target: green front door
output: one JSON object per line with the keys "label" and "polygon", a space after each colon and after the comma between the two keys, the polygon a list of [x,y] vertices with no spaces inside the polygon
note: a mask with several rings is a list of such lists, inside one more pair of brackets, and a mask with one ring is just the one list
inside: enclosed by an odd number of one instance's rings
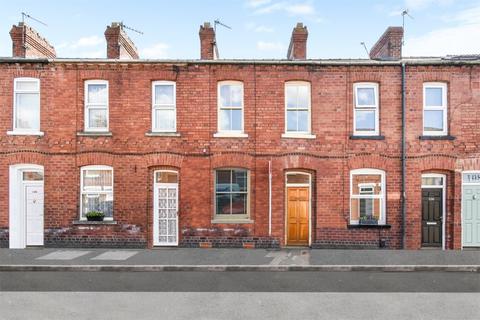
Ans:
{"label": "green front door", "polygon": [[463,247],[480,247],[480,185],[463,185],[462,206],[462,225]]}

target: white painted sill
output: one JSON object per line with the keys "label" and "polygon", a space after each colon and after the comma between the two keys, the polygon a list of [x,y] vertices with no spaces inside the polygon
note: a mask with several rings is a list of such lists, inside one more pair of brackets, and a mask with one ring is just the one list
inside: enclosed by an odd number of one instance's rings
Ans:
{"label": "white painted sill", "polygon": [[213,137],[218,138],[248,138],[248,134],[244,133],[230,133],[222,132],[218,132],[214,134]]}
{"label": "white painted sill", "polygon": [[308,134],[304,134],[288,133],[284,133],[280,136],[283,138],[292,139],[316,139],[316,135]]}
{"label": "white painted sill", "polygon": [[176,132],[158,132],[153,131],[145,133],[145,136],[152,137],[180,137],[181,135],[180,133]]}
{"label": "white painted sill", "polygon": [[108,137],[112,136],[112,133],[107,131],[86,131],[88,132],[82,131],[84,132],[77,132],[77,136],[91,137],[102,136]]}
{"label": "white painted sill", "polygon": [[14,136],[44,136],[44,132],[38,131],[7,131],[7,135]]}
{"label": "white painted sill", "polygon": [[218,219],[212,219],[211,222],[213,224],[249,224],[254,222],[253,220],[249,219],[222,219],[216,218]]}

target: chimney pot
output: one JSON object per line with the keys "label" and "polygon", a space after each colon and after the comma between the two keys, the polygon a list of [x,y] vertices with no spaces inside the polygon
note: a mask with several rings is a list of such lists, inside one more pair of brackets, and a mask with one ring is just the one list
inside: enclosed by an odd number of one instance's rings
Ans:
{"label": "chimney pot", "polygon": [[111,26],[107,26],[107,28],[104,34],[106,39],[107,45],[107,59],[139,59],[138,51],[132,40],[131,40],[123,29],[122,23],[118,22],[112,22]]}
{"label": "chimney pot", "polygon": [[372,48],[369,53],[370,59],[381,60],[400,60],[402,57],[403,35],[404,31],[402,27],[394,27],[390,26],[386,30]]}
{"label": "chimney pot", "polygon": [[293,30],[290,43],[287,54],[287,59],[294,60],[305,60],[307,55],[307,46],[308,32],[307,27],[302,24],[304,23],[298,22]]}

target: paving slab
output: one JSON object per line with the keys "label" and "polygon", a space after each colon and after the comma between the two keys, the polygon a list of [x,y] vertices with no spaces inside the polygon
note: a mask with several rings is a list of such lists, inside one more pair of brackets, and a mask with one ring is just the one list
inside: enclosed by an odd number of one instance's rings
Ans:
{"label": "paving slab", "polygon": [[117,251],[109,251],[102,253],[97,256],[93,257],[92,260],[111,260],[113,261],[126,260],[130,258],[138,253],[138,251],[121,251],[115,250]]}
{"label": "paving slab", "polygon": [[89,251],[77,251],[79,250],[73,251],[68,251],[58,250],[60,251],[55,251],[47,254],[43,256],[37,257],[36,260],[72,260],[84,255],[85,255],[91,252]]}

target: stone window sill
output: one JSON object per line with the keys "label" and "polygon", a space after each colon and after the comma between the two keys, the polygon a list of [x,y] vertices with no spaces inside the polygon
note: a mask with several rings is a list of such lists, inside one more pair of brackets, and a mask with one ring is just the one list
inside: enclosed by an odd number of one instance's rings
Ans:
{"label": "stone window sill", "polygon": [[316,139],[316,135],[310,134],[303,134],[289,133],[285,133],[281,135],[282,138],[293,139]]}
{"label": "stone window sill", "polygon": [[152,131],[145,133],[145,136],[152,137],[180,137],[181,135],[180,133],[176,132],[150,132]]}
{"label": "stone window sill", "polygon": [[7,131],[7,135],[12,136],[44,136],[44,132],[38,131]]}
{"label": "stone window sill", "polygon": [[452,141],[456,139],[456,137],[449,135],[434,136],[430,135],[421,135],[423,136],[419,136],[419,140],[448,140]]}
{"label": "stone window sill", "polygon": [[347,227],[349,229],[387,229],[391,228],[391,225],[387,224],[370,225],[366,224],[348,224]]}
{"label": "stone window sill", "polygon": [[116,225],[117,223],[117,221],[110,220],[98,221],[79,220],[75,220],[77,221],[73,221],[73,225]]}
{"label": "stone window sill", "polygon": [[112,133],[110,132],[77,132],[77,136],[92,137],[111,137],[112,135]]}
{"label": "stone window sill", "polygon": [[249,224],[254,222],[253,220],[249,219],[215,219],[211,220],[212,225],[213,224]]}
{"label": "stone window sill", "polygon": [[381,135],[374,135],[370,136],[360,135],[352,135],[348,138],[351,140],[385,140],[385,136]]}
{"label": "stone window sill", "polygon": [[248,138],[248,134],[244,133],[230,133],[222,132],[218,132],[214,134],[213,137],[218,138]]}

